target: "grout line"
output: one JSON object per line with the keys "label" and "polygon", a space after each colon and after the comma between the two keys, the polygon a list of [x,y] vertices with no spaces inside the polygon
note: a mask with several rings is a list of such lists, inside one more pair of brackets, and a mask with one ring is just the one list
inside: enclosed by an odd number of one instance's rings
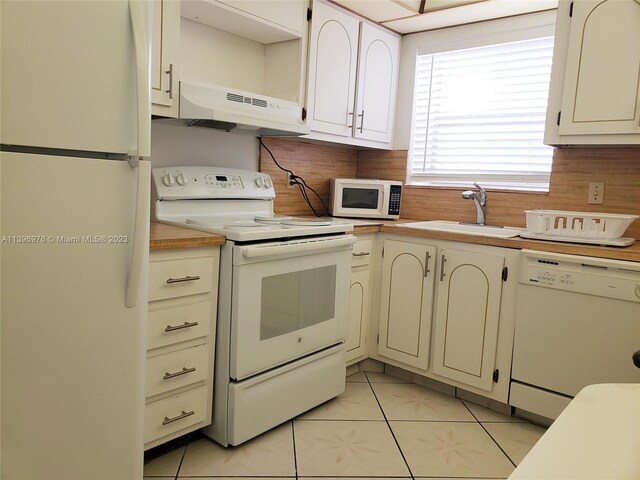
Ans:
{"label": "grout line", "polygon": [[462,401],[463,404],[471,414],[476,420],[477,422],[481,427],[498,447],[514,467],[518,467],[515,463],[497,441],[489,432],[484,426],[480,420],[474,414],[468,406],[467,404]]}
{"label": "grout line", "polygon": [[295,433],[294,422],[292,418],[291,422],[292,436],[293,446],[294,466],[295,476],[296,480],[298,480],[298,476],[297,457],[296,448],[295,437]]}
{"label": "grout line", "polygon": [[179,476],[179,473],[183,463],[184,459],[186,455],[187,447],[188,449],[189,444],[188,444],[184,446],[184,449],[179,463],[178,468],[175,475],[174,480],[178,480]]}
{"label": "grout line", "polygon": [[389,422],[382,406],[370,381],[368,382],[369,386],[376,400],[383,415],[384,419],[401,455],[409,472],[411,476],[412,480],[415,480],[415,477],[398,441]]}

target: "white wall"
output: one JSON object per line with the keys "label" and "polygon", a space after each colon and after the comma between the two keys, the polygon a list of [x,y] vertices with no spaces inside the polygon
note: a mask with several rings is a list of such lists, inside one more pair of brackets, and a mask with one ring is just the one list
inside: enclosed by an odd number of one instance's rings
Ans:
{"label": "white wall", "polygon": [[226,132],[209,128],[199,127],[187,127],[185,121],[171,120],[153,120],[151,132],[151,157],[152,167],[203,165],[230,167],[257,171],[259,151],[257,138],[253,136]]}

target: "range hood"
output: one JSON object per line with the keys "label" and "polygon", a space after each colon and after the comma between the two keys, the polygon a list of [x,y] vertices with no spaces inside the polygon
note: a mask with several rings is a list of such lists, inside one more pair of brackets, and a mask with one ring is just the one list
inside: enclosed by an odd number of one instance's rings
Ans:
{"label": "range hood", "polygon": [[296,103],[266,96],[233,89],[217,85],[198,82],[184,82],[180,83],[180,95],[179,118],[187,120],[187,124],[219,129],[258,136],[298,136],[310,133],[310,128],[302,121],[302,108]]}

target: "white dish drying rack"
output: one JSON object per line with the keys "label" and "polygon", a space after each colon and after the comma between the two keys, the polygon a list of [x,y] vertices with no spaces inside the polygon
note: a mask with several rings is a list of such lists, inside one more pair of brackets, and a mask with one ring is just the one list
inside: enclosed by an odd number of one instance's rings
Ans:
{"label": "white dish drying rack", "polygon": [[622,236],[631,223],[640,216],[636,215],[548,210],[526,210],[526,231],[521,233],[520,236],[526,238],[583,243],[616,246],[628,246],[635,242],[635,238],[627,238]]}

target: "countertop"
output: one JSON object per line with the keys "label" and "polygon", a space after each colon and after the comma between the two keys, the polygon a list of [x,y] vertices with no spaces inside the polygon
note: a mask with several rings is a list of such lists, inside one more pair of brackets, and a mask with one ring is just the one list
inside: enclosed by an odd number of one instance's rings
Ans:
{"label": "countertop", "polygon": [[640,384],[598,384],[585,387],[570,403],[510,476],[508,480],[522,480],[526,479],[545,480],[589,479],[607,480],[636,479],[640,478]]}
{"label": "countertop", "polygon": [[[496,238],[447,232],[422,230],[400,225],[420,221],[404,219],[396,220],[335,219],[339,221],[347,221],[354,224],[354,234],[360,234],[381,232],[422,238],[454,241],[516,249],[527,249],[543,251],[640,262],[640,240],[629,247],[610,247],[571,243],[524,239],[519,237],[509,238]],[[226,237],[195,230],[151,222],[150,249],[154,250],[176,248],[188,248],[219,245],[223,245]]]}
{"label": "countertop", "polygon": [[225,237],[221,235],[213,234],[191,229],[162,224],[155,222],[151,222],[150,227],[150,250],[157,250],[179,248],[193,248],[223,245],[225,241]]}
{"label": "countertop", "polygon": [[417,229],[405,225],[409,223],[423,221],[406,219],[394,220],[380,220],[340,219],[349,221],[354,223],[354,234],[381,232],[415,237],[454,241],[516,249],[527,249],[550,252],[561,253],[640,262],[640,240],[628,247],[613,247],[550,241],[524,239],[519,237],[509,238],[495,238],[457,233]]}

